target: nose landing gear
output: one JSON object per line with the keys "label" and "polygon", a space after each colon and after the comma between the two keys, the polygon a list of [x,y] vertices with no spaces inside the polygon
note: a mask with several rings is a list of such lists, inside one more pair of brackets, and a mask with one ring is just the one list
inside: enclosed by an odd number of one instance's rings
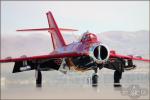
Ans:
{"label": "nose landing gear", "polygon": [[97,72],[98,69],[96,69],[98,68],[94,69],[94,72],[92,76],[92,85],[93,87],[97,87],[98,85],[98,73],[97,75],[98,70]]}

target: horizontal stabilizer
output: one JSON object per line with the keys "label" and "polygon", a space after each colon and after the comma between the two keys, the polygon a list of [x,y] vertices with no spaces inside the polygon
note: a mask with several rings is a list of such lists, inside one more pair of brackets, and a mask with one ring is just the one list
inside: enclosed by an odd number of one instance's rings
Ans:
{"label": "horizontal stabilizer", "polygon": [[[27,29],[15,30],[18,31],[44,31],[55,30],[55,28],[38,28],[36,29]],[[59,28],[60,31],[79,31],[75,29],[63,28]]]}

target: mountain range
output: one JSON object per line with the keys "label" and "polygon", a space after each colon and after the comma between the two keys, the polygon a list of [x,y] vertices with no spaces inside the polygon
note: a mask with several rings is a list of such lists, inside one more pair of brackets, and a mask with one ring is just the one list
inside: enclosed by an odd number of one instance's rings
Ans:
{"label": "mountain range", "polygon": [[[23,36],[24,35],[18,35],[2,36],[1,39],[1,58],[4,58],[9,56],[14,57],[20,57],[21,55],[25,55],[29,56],[46,54],[50,53],[53,49],[52,46],[51,37],[48,35],[50,34],[36,33],[31,34]],[[102,41],[102,43],[107,45],[111,51],[111,49],[112,49],[119,53],[128,55],[132,54],[134,55],[138,55],[149,58],[149,31],[143,30],[139,31],[132,32],[122,31],[111,31],[99,33],[96,34],[100,41]],[[66,34],[64,33],[63,35],[67,43],[70,43],[74,41],[77,41],[80,40],[75,38],[79,37],[77,38],[81,37],[82,34],[77,34],[76,36],[70,33],[71,34]]]}

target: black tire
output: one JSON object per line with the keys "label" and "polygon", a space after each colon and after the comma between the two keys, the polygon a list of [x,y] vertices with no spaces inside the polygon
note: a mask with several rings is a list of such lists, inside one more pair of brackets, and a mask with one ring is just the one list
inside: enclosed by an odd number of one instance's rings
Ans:
{"label": "black tire", "polygon": [[92,77],[92,86],[98,86],[98,75],[96,74],[95,73]]}
{"label": "black tire", "polygon": [[42,85],[42,75],[41,71],[37,71],[36,81],[36,85],[37,87],[41,87]]}

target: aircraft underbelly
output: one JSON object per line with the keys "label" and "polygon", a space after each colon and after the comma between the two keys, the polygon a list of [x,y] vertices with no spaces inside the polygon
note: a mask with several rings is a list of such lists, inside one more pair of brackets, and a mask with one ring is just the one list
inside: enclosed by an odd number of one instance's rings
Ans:
{"label": "aircraft underbelly", "polygon": [[96,64],[92,58],[88,56],[81,56],[83,57],[78,57],[70,58],[66,59],[66,63],[71,70],[80,71],[87,71],[93,69],[93,67],[96,67]]}

